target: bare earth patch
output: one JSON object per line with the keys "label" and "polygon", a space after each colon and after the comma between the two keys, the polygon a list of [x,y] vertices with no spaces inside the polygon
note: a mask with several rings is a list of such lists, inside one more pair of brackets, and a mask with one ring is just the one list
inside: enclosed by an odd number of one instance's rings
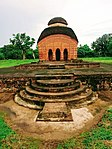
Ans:
{"label": "bare earth patch", "polygon": [[0,104],[0,110],[4,111],[9,115],[10,119],[10,120],[7,121],[12,128],[19,133],[23,134],[24,135],[35,137],[44,140],[48,141],[47,140],[51,141],[56,140],[58,141],[73,137],[80,133],[89,129],[93,126],[98,123],[98,122],[101,118],[105,109],[110,103],[106,101],[99,99],[94,103],[89,105],[82,108],[76,109],[72,109],[73,121],[74,122],[41,122],[39,121],[35,122],[35,119],[39,111],[30,109],[20,106],[13,101],[12,94],[9,95],[11,96],[7,96],[7,94],[0,96],[5,98],[10,97],[10,101],[5,102],[5,100],[4,99],[4,103]]}
{"label": "bare earth patch", "polygon": [[4,103],[12,99],[14,94],[15,93],[0,93],[0,104]]}

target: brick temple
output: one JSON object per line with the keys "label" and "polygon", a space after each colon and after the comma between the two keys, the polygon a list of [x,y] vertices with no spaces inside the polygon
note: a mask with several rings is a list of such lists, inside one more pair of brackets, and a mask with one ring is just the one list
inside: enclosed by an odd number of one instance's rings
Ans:
{"label": "brick temple", "polygon": [[61,17],[56,17],[52,19],[48,22],[48,27],[43,30],[37,42],[37,43],[39,50],[39,57],[40,61],[63,61],[72,60],[77,58],[77,49],[78,41],[77,37],[74,32],[71,28],[67,27],[68,24],[66,20]]}

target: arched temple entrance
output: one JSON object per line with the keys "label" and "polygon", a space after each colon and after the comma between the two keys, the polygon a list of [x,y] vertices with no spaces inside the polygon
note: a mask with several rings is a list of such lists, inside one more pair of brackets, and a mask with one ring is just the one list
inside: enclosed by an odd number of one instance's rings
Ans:
{"label": "arched temple entrance", "polygon": [[52,61],[53,59],[53,53],[51,49],[49,49],[48,56],[49,61]]}
{"label": "arched temple entrance", "polygon": [[68,59],[68,50],[66,49],[64,49],[64,54],[63,52],[64,56],[64,61],[67,61]]}
{"label": "arched temple entrance", "polygon": [[60,61],[60,49],[57,49],[56,52],[56,61]]}

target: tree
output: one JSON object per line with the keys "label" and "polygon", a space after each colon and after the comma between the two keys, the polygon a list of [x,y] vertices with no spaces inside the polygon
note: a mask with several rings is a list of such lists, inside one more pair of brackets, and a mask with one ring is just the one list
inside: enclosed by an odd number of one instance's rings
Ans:
{"label": "tree", "polygon": [[0,48],[0,60],[6,59],[5,58],[3,51],[3,48]]}
{"label": "tree", "polygon": [[109,43],[107,47],[108,51],[108,56],[112,56],[112,37],[109,38]]}
{"label": "tree", "polygon": [[79,48],[78,46],[78,57],[94,57],[94,53],[93,52],[89,47],[86,43],[85,45],[82,46],[81,44]]}
{"label": "tree", "polygon": [[22,53],[18,48],[18,47],[11,44],[7,45],[3,45],[5,46],[1,49],[3,49],[2,52],[4,54],[4,58],[7,59],[22,59]]}
{"label": "tree", "polygon": [[39,52],[38,47],[37,45],[35,50],[33,50],[35,57],[35,58],[39,58]]}
{"label": "tree", "polygon": [[14,46],[18,47],[18,48],[22,53],[23,59],[26,59],[26,54],[27,50],[28,50],[32,47],[35,42],[35,39],[33,38],[31,38],[24,33],[20,34],[19,32],[18,34],[14,35],[16,34],[13,34],[13,39],[10,39],[10,44],[11,42]]}
{"label": "tree", "polygon": [[30,50],[27,50],[26,54],[26,58],[29,59],[35,59],[35,55],[33,53],[33,49],[28,49]]}
{"label": "tree", "polygon": [[109,40],[112,38],[110,34],[104,34],[103,36],[98,38],[94,43],[93,41],[91,48],[92,46],[92,48],[96,54],[97,56],[101,56],[106,57],[104,56],[109,56],[109,45],[110,43],[108,42],[112,42]]}

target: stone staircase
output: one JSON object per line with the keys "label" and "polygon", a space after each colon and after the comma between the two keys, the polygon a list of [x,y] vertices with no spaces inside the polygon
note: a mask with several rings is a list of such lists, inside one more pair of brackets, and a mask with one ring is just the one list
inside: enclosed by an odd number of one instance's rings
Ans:
{"label": "stone staircase", "polygon": [[65,69],[65,64],[49,64],[48,67],[48,69]]}
{"label": "stone staircase", "polygon": [[68,121],[72,120],[71,112],[70,108],[74,105],[74,106],[78,104],[84,103],[86,101],[91,101],[93,94],[92,90],[88,88],[88,86],[81,84],[81,82],[77,80],[76,79],[72,73],[71,74],[65,73],[50,73],[46,74],[43,74],[35,75],[35,80],[31,80],[29,85],[23,90],[21,90],[17,95],[16,93],[14,101],[20,105],[33,109],[37,109],[41,111],[39,113],[37,116],[37,121]]}

